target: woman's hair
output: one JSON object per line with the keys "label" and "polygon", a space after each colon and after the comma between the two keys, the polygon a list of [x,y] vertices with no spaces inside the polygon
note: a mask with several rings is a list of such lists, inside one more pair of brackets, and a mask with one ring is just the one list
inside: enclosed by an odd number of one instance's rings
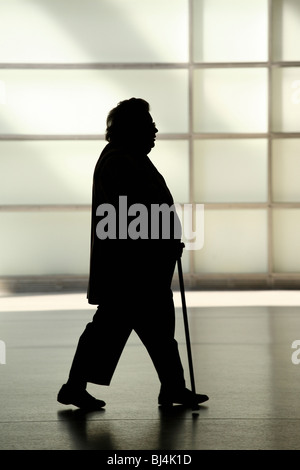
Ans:
{"label": "woman's hair", "polygon": [[130,138],[140,126],[142,118],[148,113],[149,113],[150,107],[148,102],[140,98],[130,98],[130,99],[119,102],[117,106],[110,111],[107,117],[106,124],[106,133],[105,137],[108,142],[118,141]]}

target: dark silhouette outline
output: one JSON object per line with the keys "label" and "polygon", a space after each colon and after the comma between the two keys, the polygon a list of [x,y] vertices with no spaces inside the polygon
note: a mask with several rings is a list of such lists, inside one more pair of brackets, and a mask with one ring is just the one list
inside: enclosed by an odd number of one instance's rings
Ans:
{"label": "dark silhouette outline", "polygon": [[155,136],[158,131],[149,111],[149,105],[144,99],[133,98],[121,102],[108,114],[106,136],[108,143],[102,152],[95,168],[93,182],[90,265],[90,273],[87,297],[90,304],[99,305],[91,323],[88,323],[78,343],[67,383],[62,386],[57,398],[61,404],[71,404],[86,410],[100,409],[106,404],[101,400],[97,400],[86,391],[87,382],[102,385],[109,385],[123,349],[132,330],[136,332],[147,349],[158,375],[161,385],[158,401],[159,405],[171,405],[175,403],[194,408],[198,404],[208,400],[207,395],[201,395],[187,389],[177,343],[175,339],[175,315],[171,283],[177,259],[182,255],[183,243],[171,233],[169,239],[150,239],[110,238],[100,239],[96,234],[96,227],[99,219],[96,215],[97,206],[107,203],[113,205],[119,218],[118,205],[120,196],[127,196],[128,206],[138,203],[150,208],[152,204],[167,204],[170,208],[174,203],[173,198],[162,176],[152,163],[147,155],[155,145]]}

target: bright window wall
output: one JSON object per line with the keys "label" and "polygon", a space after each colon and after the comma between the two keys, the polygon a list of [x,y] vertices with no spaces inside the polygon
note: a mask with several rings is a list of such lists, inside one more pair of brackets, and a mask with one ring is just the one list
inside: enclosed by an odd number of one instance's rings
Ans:
{"label": "bright window wall", "polygon": [[184,271],[192,286],[248,284],[263,285],[295,284],[300,280],[299,233],[300,193],[298,179],[300,167],[300,2],[296,0],[162,0],[71,0],[0,0],[0,198],[1,248],[0,276],[88,276],[91,187],[94,166],[104,144],[105,119],[109,110],[122,100],[134,96],[147,99],[159,131],[157,143],[150,156],[167,181],[178,203],[203,203],[205,207],[204,248],[184,253]]}

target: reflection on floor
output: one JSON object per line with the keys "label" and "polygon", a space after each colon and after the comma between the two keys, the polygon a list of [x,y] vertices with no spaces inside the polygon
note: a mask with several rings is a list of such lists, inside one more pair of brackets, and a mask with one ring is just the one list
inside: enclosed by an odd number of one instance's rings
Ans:
{"label": "reflection on floor", "polygon": [[[293,341],[300,340],[300,303],[293,292],[274,293],[268,304],[261,294],[249,293],[241,297],[236,293],[226,294],[222,301],[222,293],[209,293],[210,307],[205,293],[189,297],[188,308],[196,387],[198,392],[207,394],[211,397],[195,414],[178,406],[168,411],[160,409],[157,405],[159,383],[154,369],[145,349],[134,333],[129,339],[110,387],[89,386],[88,390],[97,397],[106,400],[107,406],[103,411],[85,414],[75,408],[61,405],[56,402],[57,391],[66,378],[78,338],[94,311],[93,307],[87,305],[83,295],[61,295],[4,297],[0,298],[0,450],[58,450],[79,449],[132,450],[187,450],[300,449],[300,368],[296,349],[292,348]],[[189,376],[181,308],[176,302],[177,336],[188,383]]]}

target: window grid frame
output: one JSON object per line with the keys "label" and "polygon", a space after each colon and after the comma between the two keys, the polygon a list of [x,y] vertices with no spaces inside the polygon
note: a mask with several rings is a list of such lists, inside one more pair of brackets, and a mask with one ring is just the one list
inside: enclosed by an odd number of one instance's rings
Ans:
{"label": "window grid frame", "polygon": [[[286,209],[293,208],[300,209],[300,202],[272,202],[272,143],[274,139],[283,139],[300,138],[300,132],[272,132],[272,73],[274,68],[293,67],[300,67],[300,61],[272,61],[273,37],[273,16],[274,0],[268,0],[268,60],[264,62],[194,62],[194,49],[193,0],[187,0],[189,13],[188,20],[189,61],[185,63],[109,63],[65,64],[47,63],[43,64],[9,63],[0,63],[0,69],[66,69],[136,70],[161,69],[184,69],[188,71],[188,132],[184,133],[164,134],[158,134],[158,140],[184,140],[188,142],[189,191],[190,201],[181,202],[193,202],[194,189],[193,184],[194,141],[198,139],[254,139],[261,138],[267,140],[268,183],[268,202],[256,203],[205,203],[205,209],[211,210],[218,209],[234,210],[239,209],[262,209],[267,211],[268,238],[267,243],[268,269],[267,273],[241,273],[237,274],[225,273],[208,273],[201,274],[195,272],[193,250],[189,254],[189,262],[190,270],[185,275],[189,282],[189,286],[198,288],[206,284],[226,286],[261,284],[271,287],[282,281],[291,287],[295,282],[298,287],[300,280],[300,273],[276,272],[273,268],[273,224],[272,219],[273,209]],[[194,72],[197,69],[217,68],[222,69],[231,68],[245,68],[253,68],[259,67],[267,69],[268,105],[268,127],[266,133],[200,133],[194,131],[194,117],[193,110],[195,105],[193,96]],[[89,211],[91,206],[84,204],[59,205],[55,204],[43,205],[36,204],[32,205],[0,205],[0,212],[53,211],[73,210],[78,211]],[[0,134],[0,141],[7,140],[11,141],[30,140],[99,140],[104,139],[104,135],[53,135],[29,134],[25,135],[13,134]]]}

